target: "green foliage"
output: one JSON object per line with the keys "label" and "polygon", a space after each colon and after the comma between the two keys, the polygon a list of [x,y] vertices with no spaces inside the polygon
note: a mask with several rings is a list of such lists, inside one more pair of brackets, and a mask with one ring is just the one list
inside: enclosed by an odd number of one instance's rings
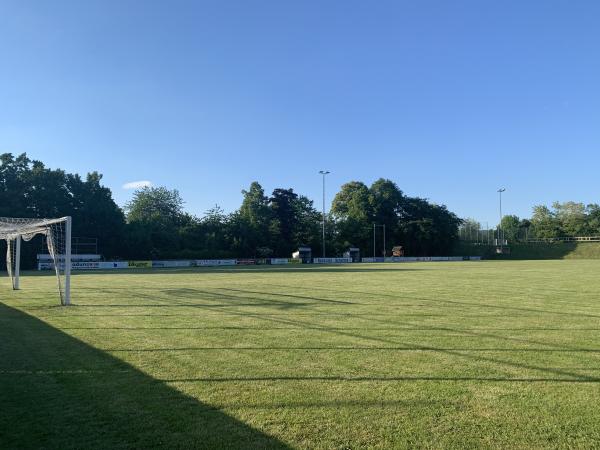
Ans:
{"label": "green foliage", "polygon": [[531,226],[532,236],[538,238],[552,238],[572,236],[593,236],[600,235],[600,206],[596,204],[591,204],[586,206],[582,203],[569,201],[564,203],[554,202],[551,209],[543,205],[538,205],[533,208],[533,215],[530,222]]}
{"label": "green foliage", "polygon": [[560,225],[554,213],[547,207],[543,205],[539,205],[533,207],[533,214],[531,220],[532,236],[539,238],[551,238],[560,237],[562,233],[561,230]]}
{"label": "green foliage", "polygon": [[[269,197],[258,182],[253,182],[243,193],[243,200],[239,210],[227,215],[217,205],[200,219],[184,212],[184,202],[178,191],[162,187],[145,187],[135,192],[123,211],[114,203],[109,189],[101,185],[102,175],[91,171],[84,181],[80,176],[46,168],[41,162],[29,160],[25,154],[15,157],[5,154],[0,156],[0,215],[16,217],[53,217],[72,215],[74,220],[74,236],[99,238],[100,252],[107,258],[149,259],[289,256],[299,245],[308,245],[318,255],[322,244],[321,225],[323,217],[315,208],[312,200],[289,189],[275,188]],[[370,187],[355,181],[345,184],[335,198],[326,225],[327,254],[340,254],[350,246],[358,246],[364,255],[371,254],[373,224],[386,226],[388,255],[393,245],[403,245],[409,255],[447,254],[457,237],[458,218],[444,207],[432,204],[423,199],[405,196],[393,181],[379,178]],[[383,251],[382,229],[377,227],[378,255]],[[35,249],[29,256],[32,262]]]}
{"label": "green foliage", "polygon": [[471,218],[465,218],[462,222],[459,228],[459,233],[461,237],[465,240],[476,240],[476,234],[481,230],[481,226],[480,222],[475,219]]}
{"label": "green foliage", "polygon": [[378,256],[383,253],[383,242],[380,225],[386,225],[386,252],[389,256],[394,245],[404,245],[407,255],[419,255],[448,254],[458,238],[458,227],[461,221],[443,206],[432,204],[423,199],[406,196],[391,180],[379,179],[368,188],[364,183],[354,181],[343,185],[341,191],[335,196],[332,206],[332,212],[336,220],[338,242],[359,247],[364,254],[372,254],[373,224],[378,226],[375,230],[376,240],[380,243],[376,251]]}
{"label": "green foliage", "polygon": [[177,190],[170,190],[164,187],[149,187],[147,186],[135,192],[131,201],[126,204],[125,208],[127,216],[128,223],[139,222],[146,223],[159,222],[165,224],[169,224],[176,225],[180,223],[183,216],[183,200]]}
{"label": "green foliage", "polygon": [[[73,216],[73,236],[98,238],[101,252],[108,256],[123,255],[123,243],[125,235],[125,221],[124,214],[114,201],[110,190],[101,185],[102,175],[96,172],[88,173],[85,180],[75,174],[68,174],[63,171],[46,168],[42,162],[29,159],[25,153],[15,157],[10,153],[0,155],[0,216],[17,217],[60,217],[68,215]],[[23,246],[23,261],[25,267],[31,266],[35,259],[35,253],[41,249],[41,239],[37,238],[32,245]]]}
{"label": "green foliage", "polygon": [[521,221],[517,216],[513,215],[509,215],[502,217],[501,227],[503,238],[511,242],[516,242],[520,234],[521,228]]}

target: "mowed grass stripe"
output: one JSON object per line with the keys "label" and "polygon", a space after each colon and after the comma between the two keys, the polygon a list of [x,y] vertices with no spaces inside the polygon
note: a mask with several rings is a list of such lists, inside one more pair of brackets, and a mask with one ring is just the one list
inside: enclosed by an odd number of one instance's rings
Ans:
{"label": "mowed grass stripe", "polygon": [[[0,380],[5,386],[0,399],[7,406],[0,415],[0,429],[11,431],[0,437],[0,447],[10,447],[19,442],[64,448],[137,448],[144,447],[181,448],[592,448],[600,445],[598,401],[600,397],[600,303],[597,298],[599,261],[569,261],[429,263],[288,268],[248,268],[80,273],[73,278],[74,308],[57,307],[52,276],[24,277],[23,290],[1,297],[8,310],[0,317],[1,351]],[[143,411],[127,428],[117,422],[135,411]]]}

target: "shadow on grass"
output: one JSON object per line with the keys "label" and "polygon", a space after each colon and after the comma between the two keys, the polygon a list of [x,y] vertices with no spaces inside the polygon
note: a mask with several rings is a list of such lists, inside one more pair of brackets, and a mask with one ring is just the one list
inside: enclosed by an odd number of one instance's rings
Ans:
{"label": "shadow on grass", "polygon": [[[537,379],[531,378],[482,378],[474,377],[472,381],[478,380],[483,381],[508,381],[512,380],[521,381],[555,381],[572,380],[582,382],[600,382],[600,378],[576,373],[567,369],[559,369],[535,365],[524,362],[518,362],[492,357],[485,356],[481,354],[474,354],[470,351],[464,351],[453,349],[448,349],[423,345],[418,345],[411,343],[403,343],[396,340],[380,337],[366,335],[358,333],[352,333],[336,329],[331,329],[323,328],[322,331],[326,331],[335,335],[361,339],[386,344],[399,345],[407,349],[416,349],[420,351],[428,351],[437,352],[462,359],[471,361],[492,363],[509,367],[537,371],[568,378],[541,378]],[[256,316],[251,313],[245,313],[246,316],[259,318],[259,319],[276,323],[286,324],[300,326],[307,324],[299,320],[261,316]],[[414,379],[436,381],[436,378],[420,377]],[[225,313],[234,316],[238,316],[242,314],[232,311],[228,311]],[[468,381],[468,378],[457,377],[450,380],[464,381]],[[413,379],[400,377],[395,381],[409,380]],[[584,350],[595,350],[593,349],[581,349]],[[447,380],[443,378],[438,381]]]}
{"label": "shadow on grass", "polygon": [[0,444],[0,448],[98,448],[109,449],[126,448],[247,449],[251,448],[288,449],[285,444],[229,416],[146,375],[135,368],[52,327],[39,320],[0,303]]}
{"label": "shadow on grass", "polygon": [[[297,286],[281,285],[270,283],[264,285],[298,291],[302,289],[309,290],[317,290],[356,295],[365,295],[373,297],[383,297],[398,300],[406,300],[427,302],[433,305],[440,304],[456,305],[477,308],[482,308],[495,310],[521,312],[529,313],[581,317],[600,318],[600,315],[596,314],[551,310],[547,310],[536,308],[518,307],[518,306],[471,302],[417,296],[404,294],[388,294],[377,292],[377,293],[353,290],[334,289],[321,286]],[[404,306],[401,303],[396,306]],[[388,301],[387,305],[391,304]]]}

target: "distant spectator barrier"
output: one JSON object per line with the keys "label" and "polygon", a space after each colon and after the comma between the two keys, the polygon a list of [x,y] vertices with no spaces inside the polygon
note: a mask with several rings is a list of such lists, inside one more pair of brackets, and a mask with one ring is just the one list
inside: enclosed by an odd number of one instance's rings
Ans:
{"label": "distant spectator barrier", "polygon": [[[120,269],[177,268],[200,267],[210,267],[265,264],[276,265],[301,264],[302,260],[293,258],[271,258],[269,259],[240,259],[188,260],[166,260],[118,261],[104,261],[92,260],[86,261],[75,258],[72,262],[72,270],[103,270]],[[432,262],[451,261],[461,261],[466,260],[477,261],[482,260],[480,256],[459,256],[455,257],[389,257],[385,258],[379,257],[374,258],[370,257],[362,258],[362,263],[384,263]],[[351,257],[336,257],[334,258],[313,258],[313,264],[349,264],[354,262]],[[38,262],[38,270],[54,270],[54,263],[46,258],[41,258]]]}
{"label": "distant spectator barrier", "polygon": [[336,258],[314,258],[313,261],[314,264],[341,264],[352,263],[352,258],[348,257],[340,257]]}
{"label": "distant spectator barrier", "polygon": [[456,261],[477,261],[481,260],[481,256],[453,256],[451,257],[396,257],[376,258],[362,258],[362,263],[371,263],[375,262],[380,263],[384,262],[389,263],[396,263],[419,262],[433,262]]}
{"label": "distant spectator barrier", "polygon": [[217,259],[215,260],[195,260],[191,262],[193,262],[193,266],[203,267],[216,266],[233,266],[237,264],[237,260],[235,259]]}
{"label": "distant spectator barrier", "polygon": [[152,268],[152,261],[147,260],[149,261],[129,261],[128,263],[128,267],[131,268]]}
{"label": "distant spectator barrier", "polygon": [[258,262],[254,259],[238,259],[237,261],[237,265],[256,265],[257,263]]}
{"label": "distant spectator barrier", "polygon": [[287,258],[271,258],[270,260],[270,264],[273,265],[284,265],[289,263],[289,259]]}

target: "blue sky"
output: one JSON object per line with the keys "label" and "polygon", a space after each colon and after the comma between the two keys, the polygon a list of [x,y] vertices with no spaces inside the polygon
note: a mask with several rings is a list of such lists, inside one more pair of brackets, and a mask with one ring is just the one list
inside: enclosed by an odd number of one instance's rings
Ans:
{"label": "blue sky", "polygon": [[199,215],[216,203],[230,211],[240,206],[241,190],[257,179],[265,188],[290,187],[310,197],[321,207],[320,169],[329,169],[328,190],[331,194],[350,179],[371,182],[382,176],[394,180],[404,192],[442,203],[461,216],[497,222],[497,187],[506,186],[504,211],[526,217],[534,204],[568,200],[600,202],[598,179],[600,132],[600,26],[600,2],[594,1],[327,1],[59,1],[0,0],[0,152],[22,153],[72,172],[100,171],[121,206],[133,192],[122,188],[125,183],[143,180],[180,190],[190,211]]}

